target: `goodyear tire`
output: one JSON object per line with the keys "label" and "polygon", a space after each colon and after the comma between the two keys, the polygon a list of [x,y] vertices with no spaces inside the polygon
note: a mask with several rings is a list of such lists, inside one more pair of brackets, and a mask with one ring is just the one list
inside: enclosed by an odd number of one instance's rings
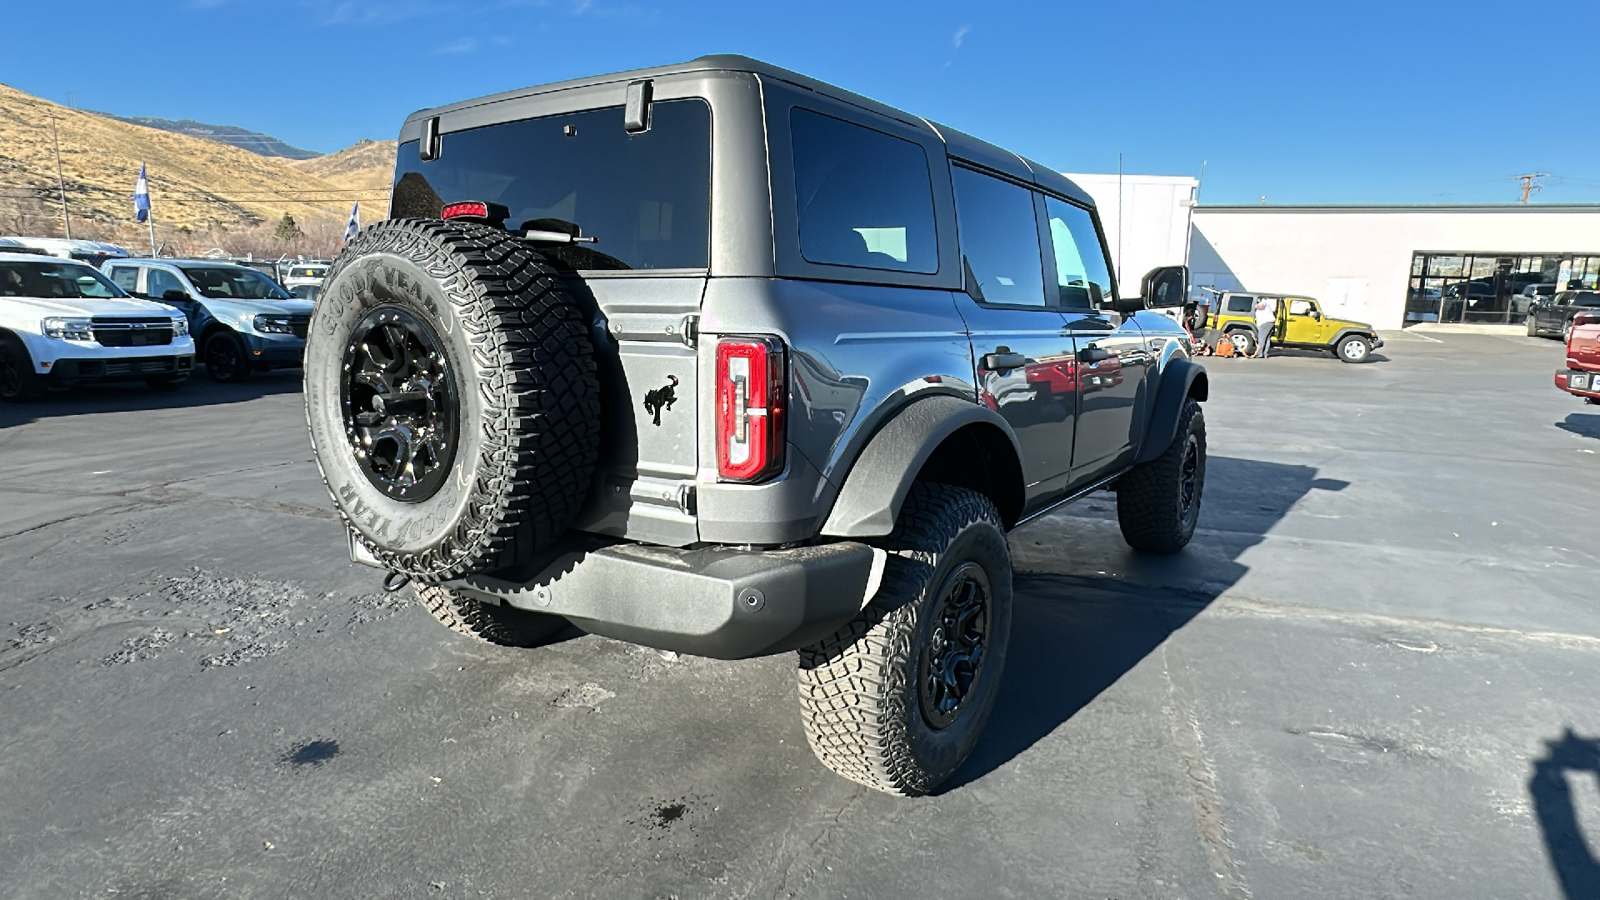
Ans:
{"label": "goodyear tire", "polygon": [[906,499],[893,533],[880,544],[888,553],[880,588],[860,615],[833,635],[799,652],[799,691],[805,732],[817,759],[841,776],[886,793],[909,797],[928,793],[953,773],[971,753],[993,708],[1008,647],[1012,604],[1012,570],[1000,516],[987,497],[965,488],[917,482]]}
{"label": "goodyear tire", "polygon": [[1136,466],[1118,480],[1116,488],[1119,526],[1126,542],[1135,550],[1158,553],[1176,553],[1190,542],[1196,528],[1203,492],[1206,468],[1206,434],[1203,413],[1197,400],[1185,400],[1172,443],[1159,457]]}
{"label": "goodyear tire", "polygon": [[594,352],[584,311],[538,254],[508,233],[477,224],[423,219],[400,219],[376,223],[351,240],[332,265],[316,304],[305,353],[304,373],[307,422],[316,459],[339,514],[355,536],[385,566],[428,582],[510,567],[551,546],[571,523],[588,491],[597,455],[600,415]]}

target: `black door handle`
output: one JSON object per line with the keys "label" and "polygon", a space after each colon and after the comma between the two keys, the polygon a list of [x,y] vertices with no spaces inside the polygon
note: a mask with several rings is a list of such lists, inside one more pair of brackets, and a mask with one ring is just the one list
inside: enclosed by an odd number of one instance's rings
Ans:
{"label": "black door handle", "polygon": [[1114,356],[1112,352],[1103,348],[1094,346],[1088,346],[1079,351],[1078,358],[1080,362],[1091,363],[1097,363],[1108,359]]}
{"label": "black door handle", "polygon": [[981,361],[983,369],[993,371],[1020,368],[1026,364],[1026,356],[1016,353],[1007,352],[1003,353],[991,353],[984,356]]}

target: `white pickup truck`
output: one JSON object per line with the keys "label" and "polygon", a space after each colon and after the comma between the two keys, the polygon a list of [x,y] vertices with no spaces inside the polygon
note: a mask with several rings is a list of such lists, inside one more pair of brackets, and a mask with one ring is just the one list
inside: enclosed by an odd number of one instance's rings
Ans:
{"label": "white pickup truck", "polygon": [[0,252],[0,400],[21,401],[39,398],[49,387],[91,382],[142,380],[157,391],[181,386],[192,369],[195,350],[184,314],[168,305],[130,297],[96,269],[81,262],[29,254]]}

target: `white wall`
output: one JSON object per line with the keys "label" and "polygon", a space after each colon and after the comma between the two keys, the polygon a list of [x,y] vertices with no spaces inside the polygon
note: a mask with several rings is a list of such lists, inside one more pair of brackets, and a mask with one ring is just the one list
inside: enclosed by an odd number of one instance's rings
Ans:
{"label": "white wall", "polygon": [[1063,173],[1093,198],[1098,209],[1122,294],[1137,295],[1141,277],[1153,267],[1184,264],[1189,227],[1189,216],[1199,182],[1194,178],[1179,176],[1123,175],[1119,197],[1119,176],[1115,174],[1083,174]]}
{"label": "white wall", "polygon": [[1305,294],[1320,299],[1333,315],[1365,320],[1379,328],[1402,328],[1413,252],[1545,253],[1560,252],[1600,255],[1600,208],[1532,205],[1509,207],[1371,207],[1365,208],[1199,207],[1194,210],[1190,261],[1193,283],[1232,289]]}

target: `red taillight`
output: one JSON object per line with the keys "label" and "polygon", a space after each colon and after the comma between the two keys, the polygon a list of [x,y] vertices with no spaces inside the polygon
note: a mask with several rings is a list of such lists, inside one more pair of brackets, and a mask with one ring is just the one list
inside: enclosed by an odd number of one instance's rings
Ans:
{"label": "red taillight", "polygon": [[782,470],[784,464],[786,381],[783,345],[775,339],[732,338],[719,341],[716,350],[716,405],[718,474],[723,480],[749,482],[764,479]]}
{"label": "red taillight", "polygon": [[475,201],[452,203],[444,206],[441,212],[441,218],[446,219],[461,217],[488,218],[489,214],[488,203]]}

